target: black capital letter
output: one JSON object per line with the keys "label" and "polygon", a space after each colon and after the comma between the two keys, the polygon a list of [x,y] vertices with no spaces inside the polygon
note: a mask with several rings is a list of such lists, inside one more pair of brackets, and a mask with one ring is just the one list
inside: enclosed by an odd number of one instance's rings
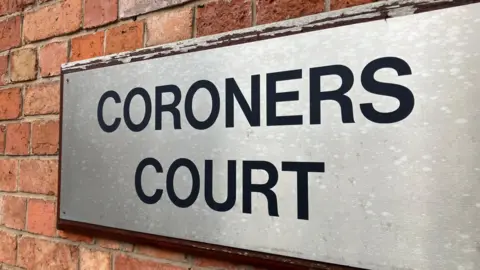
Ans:
{"label": "black capital letter", "polygon": [[299,99],[299,95],[298,91],[295,91],[276,93],[277,87],[276,82],[303,78],[302,77],[302,69],[294,70],[272,73],[267,73],[267,95],[266,93],[267,103],[267,126],[288,125],[302,125],[302,115],[286,116],[277,116],[276,107],[276,103],[280,102],[297,100]]}
{"label": "black capital letter", "polygon": [[141,201],[147,204],[153,204],[159,201],[161,198],[163,192],[164,191],[160,189],[156,189],[155,193],[151,196],[146,195],[143,190],[141,182],[141,178],[142,174],[143,171],[146,166],[150,165],[154,167],[157,173],[162,173],[163,169],[161,165],[156,159],[152,158],[146,158],[141,161],[137,167],[135,174],[135,186],[136,192]]}
{"label": "black capital letter", "polygon": [[[220,104],[220,98],[217,87],[211,82],[207,80],[201,80],[194,83],[189,89],[186,95],[185,102],[185,115],[188,121],[192,127],[199,130],[203,130],[208,128],[212,126],[215,122],[219,114]],[[193,98],[196,92],[202,88],[206,89],[209,92],[212,99],[212,109],[209,116],[203,122],[196,119],[193,113]]]}
{"label": "black capital letter", "polygon": [[[186,208],[192,205],[196,200],[198,196],[200,188],[200,179],[198,170],[195,165],[191,160],[185,158],[181,158],[174,161],[168,170],[167,175],[167,184],[166,182],[167,193],[171,201],[178,207],[182,208]],[[184,199],[179,198],[176,194],[174,188],[174,177],[176,170],[183,166],[186,167],[190,172],[192,176],[192,189],[188,197]]]}
{"label": "black capital letter", "polygon": [[[310,124],[321,124],[321,101],[326,100],[333,100],[337,101],[341,108],[342,122],[345,123],[354,123],[353,106],[349,97],[345,95],[351,88],[354,82],[354,76],[352,72],[348,67],[341,65],[331,65],[333,66],[318,67],[310,69]],[[342,82],[338,90],[323,92],[321,90],[321,76],[326,76],[329,75],[338,75]]]}
{"label": "black capital letter", "polygon": [[[176,108],[179,104],[181,99],[181,92],[179,88],[175,85],[166,85],[162,86],[156,86],[156,94],[155,123],[155,130],[162,130],[162,112],[167,111],[172,113],[173,119],[174,129],[181,129],[180,118],[180,111]],[[174,101],[170,104],[162,104],[162,93],[171,93],[174,95]]]}
{"label": "black capital letter", "polygon": [[395,84],[380,82],[376,81],[374,77],[375,72],[382,68],[391,68],[397,71],[398,76],[411,75],[412,73],[411,68],[404,60],[394,57],[384,57],[372,61],[365,67],[362,73],[361,78],[362,85],[368,92],[380,95],[393,97],[399,100],[400,105],[395,111],[386,113],[379,112],[373,107],[372,103],[367,103],[359,105],[364,116],[371,121],[376,123],[385,124],[397,122],[406,118],[413,110],[415,101],[413,94],[409,89],[403,86]]}
{"label": "black capital letter", "polygon": [[[273,164],[269,162],[265,161],[243,161],[243,213],[247,213],[251,214],[252,210],[252,200],[251,193],[256,192],[264,194],[267,199],[268,207],[268,212],[270,216],[278,216],[278,207],[276,194],[271,189],[275,186],[278,181],[278,172]],[[267,182],[263,184],[252,184],[252,170],[256,170],[263,170],[267,172],[268,178]]]}
{"label": "black capital letter", "polygon": [[245,98],[236,82],[234,78],[226,78],[226,98],[225,102],[226,110],[226,128],[234,127],[234,102],[235,98],[248,121],[251,126],[260,126],[260,75],[251,75],[251,110]]}
{"label": "black capital letter", "polygon": [[[136,132],[142,131],[147,125],[151,117],[152,107],[151,100],[149,95],[147,91],[142,88],[138,87],[131,90],[127,95],[124,106],[124,114],[125,122],[127,126],[131,131]],[[131,101],[136,95],[140,95],[143,99],[145,104],[145,114],[141,122],[138,124],[133,123],[131,119],[130,110]]]}
{"label": "black capital letter", "polygon": [[113,98],[115,102],[117,104],[121,102],[121,100],[117,92],[116,92],[112,90],[105,92],[101,97],[98,104],[97,111],[97,116],[98,122],[101,128],[104,132],[110,133],[114,131],[119,127],[121,119],[117,117],[114,121],[112,125],[107,125],[104,120],[103,115],[103,108],[105,101],[109,98]]}
{"label": "black capital letter", "polygon": [[227,197],[223,203],[217,203],[213,197],[213,160],[205,160],[205,199],[208,206],[213,210],[221,212],[225,212],[231,209],[235,205],[236,197],[236,160],[228,160],[228,172],[227,181],[228,179],[227,188]]}
{"label": "black capital letter", "polygon": [[282,171],[297,171],[297,203],[298,219],[309,220],[309,207],[308,200],[309,202],[308,183],[308,172],[323,172],[325,171],[323,162],[282,162]]}

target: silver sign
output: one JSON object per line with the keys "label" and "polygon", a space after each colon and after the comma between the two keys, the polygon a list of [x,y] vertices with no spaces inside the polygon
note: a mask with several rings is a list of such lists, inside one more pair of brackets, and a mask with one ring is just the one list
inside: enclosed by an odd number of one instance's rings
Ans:
{"label": "silver sign", "polygon": [[69,73],[64,75],[60,218],[120,229],[298,258],[373,269],[480,269],[480,120],[480,4],[464,6],[270,39],[237,45]]}

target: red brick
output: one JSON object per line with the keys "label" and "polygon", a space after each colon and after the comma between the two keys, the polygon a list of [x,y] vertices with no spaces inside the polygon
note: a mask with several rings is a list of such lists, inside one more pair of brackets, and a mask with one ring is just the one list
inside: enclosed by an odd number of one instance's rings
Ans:
{"label": "red brick", "polygon": [[314,14],[319,13],[324,11],[324,0],[257,0],[257,12],[256,17],[257,21],[257,25],[270,23],[284,20],[291,19]]}
{"label": "red brick", "polygon": [[[3,155],[5,150],[5,144],[6,130],[6,126],[4,125],[0,125],[0,155]],[[0,180],[1,182],[1,178]],[[1,191],[1,187],[0,188]],[[1,186],[1,183],[0,185]]]}
{"label": "red brick", "polygon": [[60,74],[60,68],[62,64],[67,62],[67,42],[54,42],[44,46],[40,48],[39,53],[39,59],[40,73],[42,77],[46,77],[58,75]]}
{"label": "red brick", "polygon": [[6,195],[2,196],[2,206],[1,215],[4,218],[1,220],[1,224],[7,227],[19,230],[23,230],[25,228],[26,214],[26,200],[25,198]]}
{"label": "red brick", "polygon": [[6,141],[5,154],[12,155],[29,155],[29,147],[30,127],[30,123],[13,123],[11,124],[7,124]]}
{"label": "red brick", "polygon": [[40,155],[51,154],[57,154],[59,149],[59,120],[52,120],[50,121],[44,121],[36,122],[32,123],[32,153]]}
{"label": "red brick", "polygon": [[84,248],[82,248],[84,247],[80,248],[80,270],[110,270],[111,268],[111,263],[110,254],[106,252]]}
{"label": "red brick", "polygon": [[100,1],[96,0],[85,0],[84,28],[88,28],[95,27],[109,23],[114,21],[117,19],[118,7],[118,0],[104,0]]}
{"label": "red brick", "polygon": [[0,21],[0,51],[2,51],[19,46],[21,43],[21,17],[19,16],[6,19]]}
{"label": "red brick", "polygon": [[18,243],[18,260],[17,265],[28,269],[41,269],[56,270],[77,269],[77,267],[79,256],[79,252],[78,247],[72,245],[24,236],[19,238]]}
{"label": "red brick", "polygon": [[8,55],[3,55],[5,56],[0,56],[0,86],[6,85],[9,81],[8,70]]}
{"label": "red brick", "polygon": [[0,231],[0,262],[6,263],[9,264],[15,264],[16,256],[17,244],[16,239],[16,235],[8,232],[2,231]]}
{"label": "red brick", "polygon": [[36,11],[25,14],[23,28],[24,40],[28,43],[33,41],[40,40],[76,31],[81,28],[82,6],[82,0],[66,0],[56,4],[46,6]]}
{"label": "red brick", "polygon": [[32,48],[24,49],[13,52],[11,56],[11,72],[10,76],[12,81],[14,82],[31,80],[36,78],[37,62],[36,55],[36,49]]}
{"label": "red brick", "polygon": [[147,18],[146,23],[147,38],[146,45],[151,46],[173,42],[174,42],[191,38],[192,34],[192,7],[182,7],[173,9],[163,12],[158,13]]}
{"label": "red brick", "polygon": [[249,0],[233,0],[229,1],[225,0],[219,0],[214,2],[210,2],[202,6],[198,6],[197,11],[196,23],[197,25],[197,36],[206,36],[235,30],[252,26],[251,1]]}
{"label": "red brick", "polygon": [[360,5],[366,4],[378,1],[379,0],[331,0],[331,10],[336,10],[350,7]]}
{"label": "red brick", "polygon": [[19,185],[18,190],[24,192],[37,194],[56,195],[57,191],[58,179],[58,161],[56,160],[30,159],[20,160],[20,165]]}
{"label": "red brick", "polygon": [[34,0],[3,0],[1,1],[0,2],[0,16],[3,15],[12,13],[17,12],[22,10],[29,5],[34,3],[36,1]]}
{"label": "red brick", "polygon": [[186,270],[186,267],[181,267],[163,263],[152,261],[147,260],[143,260],[127,256],[123,254],[118,254],[115,258],[115,262],[114,264],[115,270]]}
{"label": "red brick", "polygon": [[27,231],[48,236],[54,236],[56,232],[56,218],[55,203],[51,201],[47,201],[38,199],[29,199],[28,203],[27,216]]}
{"label": "red brick", "polygon": [[57,235],[62,238],[77,242],[84,242],[89,244],[93,243],[93,237],[87,235],[74,233],[60,230],[57,230]]}
{"label": "red brick", "polygon": [[104,53],[104,32],[97,32],[95,33],[78,37],[72,39],[71,44],[71,52],[70,61],[76,61],[102,56]]}
{"label": "red brick", "polygon": [[17,119],[21,114],[21,93],[20,88],[10,88],[12,89],[0,90],[0,120]]}
{"label": "red brick", "polygon": [[144,23],[141,21],[136,21],[128,23],[110,29],[107,31],[106,38],[106,43],[105,54],[112,54],[121,52],[134,50],[143,47],[143,35]]}
{"label": "red brick", "polygon": [[52,82],[50,83],[46,83],[31,85],[25,90],[24,111],[24,115],[39,115],[46,114],[59,113],[60,93],[60,82]]}
{"label": "red brick", "polygon": [[10,160],[1,159],[0,162],[0,190],[3,191],[15,191],[17,186],[16,184],[17,180],[17,175],[18,167],[17,160],[9,159]]}
{"label": "red brick", "polygon": [[136,251],[137,253],[145,255],[162,259],[165,259],[173,261],[186,261],[186,255],[182,253],[156,248],[151,246],[143,245],[138,245],[140,246],[136,246]]}
{"label": "red brick", "polygon": [[233,269],[231,270],[236,269],[236,265],[233,264],[225,261],[216,260],[208,258],[198,257],[199,258],[194,258],[194,264],[195,266],[204,267],[211,267],[223,269],[228,270]]}
{"label": "red brick", "polygon": [[97,240],[97,244],[102,247],[105,248],[119,250],[128,251],[132,251],[133,249],[133,245],[128,243],[118,241],[109,239],[100,238],[98,239]]}

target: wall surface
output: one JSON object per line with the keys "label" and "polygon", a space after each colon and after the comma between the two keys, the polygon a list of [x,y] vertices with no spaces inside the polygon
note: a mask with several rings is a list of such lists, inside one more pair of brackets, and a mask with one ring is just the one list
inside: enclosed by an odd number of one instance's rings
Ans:
{"label": "wall surface", "polygon": [[0,0],[0,269],[180,269],[254,269],[254,267],[237,265],[233,262],[223,261],[109,239],[71,233],[56,229],[56,206],[58,174],[60,87],[60,64],[69,62],[146,47],[225,32],[273,22],[375,2],[371,0],[234,0],[226,1],[152,0]]}

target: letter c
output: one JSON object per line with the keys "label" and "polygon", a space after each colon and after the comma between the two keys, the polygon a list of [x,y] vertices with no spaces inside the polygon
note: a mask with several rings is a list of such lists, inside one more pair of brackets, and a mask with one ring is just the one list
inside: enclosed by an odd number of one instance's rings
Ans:
{"label": "letter c", "polygon": [[97,111],[97,116],[98,122],[100,126],[103,131],[109,133],[113,132],[119,127],[121,119],[117,117],[116,119],[115,117],[113,124],[109,125],[106,124],[103,117],[103,108],[105,101],[109,98],[113,98],[115,102],[117,104],[121,102],[120,96],[119,96],[117,92],[116,92],[112,90],[105,92],[101,97],[98,104]]}
{"label": "letter c", "polygon": [[154,194],[151,196],[146,195],[143,190],[141,182],[142,178],[142,173],[146,166],[150,165],[154,167],[157,173],[159,173],[163,172],[163,169],[160,163],[156,159],[152,158],[144,158],[139,164],[136,170],[135,175],[135,186],[136,192],[141,201],[145,203],[146,204],[154,204],[158,202],[160,200],[162,196],[163,190],[159,189],[156,189]]}

